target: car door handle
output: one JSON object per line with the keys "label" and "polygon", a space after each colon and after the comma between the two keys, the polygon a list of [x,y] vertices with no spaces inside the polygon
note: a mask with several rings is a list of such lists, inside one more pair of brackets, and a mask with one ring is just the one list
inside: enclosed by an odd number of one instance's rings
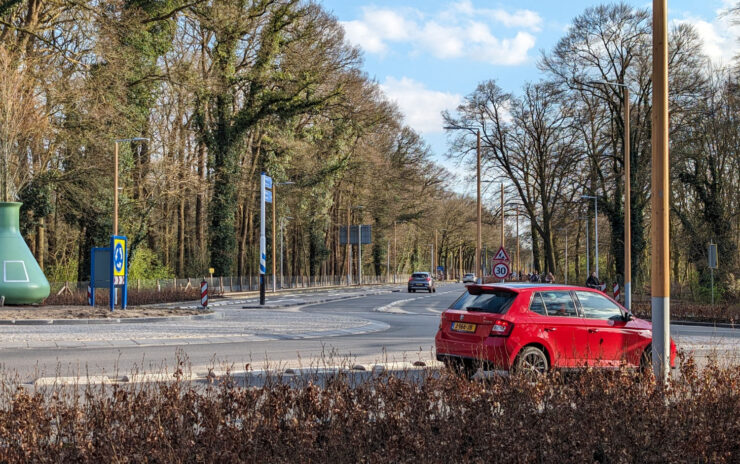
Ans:
{"label": "car door handle", "polygon": [[547,333],[548,332],[556,331],[556,328],[554,327],[548,327],[544,329]]}
{"label": "car door handle", "polygon": [[593,329],[588,329],[588,332],[591,333],[596,333],[600,331],[597,329],[595,329],[591,328]]}

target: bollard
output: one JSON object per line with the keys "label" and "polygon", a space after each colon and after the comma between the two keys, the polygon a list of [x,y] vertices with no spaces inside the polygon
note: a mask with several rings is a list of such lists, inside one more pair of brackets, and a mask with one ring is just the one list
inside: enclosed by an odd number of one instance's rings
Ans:
{"label": "bollard", "polygon": [[615,282],[613,285],[613,296],[614,300],[619,301],[620,292],[620,288],[618,283]]}
{"label": "bollard", "polygon": [[92,306],[93,305],[92,300],[92,296],[91,287],[89,284],[87,287],[87,295],[88,305]]}
{"label": "bollard", "polygon": [[207,281],[204,278],[201,284],[201,308],[206,309],[208,305],[208,285]]}

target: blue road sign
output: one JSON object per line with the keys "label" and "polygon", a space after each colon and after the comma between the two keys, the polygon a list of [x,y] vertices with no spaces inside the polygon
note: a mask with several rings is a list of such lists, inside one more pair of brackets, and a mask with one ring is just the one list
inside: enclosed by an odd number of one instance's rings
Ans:
{"label": "blue road sign", "polygon": [[438,266],[437,269],[438,271],[443,272],[444,270],[444,266]]}
{"label": "blue road sign", "polygon": [[265,188],[269,189],[273,188],[272,187],[273,182],[270,176],[265,175]]}
{"label": "blue road sign", "polygon": [[124,258],[123,247],[122,242],[118,241],[115,243],[114,256],[114,264],[116,276],[118,273],[122,273],[124,265]]}
{"label": "blue road sign", "polygon": [[272,192],[268,190],[265,190],[265,202],[268,203],[272,203]]}

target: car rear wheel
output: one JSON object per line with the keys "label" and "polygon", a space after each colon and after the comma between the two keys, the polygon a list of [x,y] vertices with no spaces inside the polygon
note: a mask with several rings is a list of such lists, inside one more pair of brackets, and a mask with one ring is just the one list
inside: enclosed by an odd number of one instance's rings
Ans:
{"label": "car rear wheel", "polygon": [[548,359],[543,351],[536,347],[531,346],[525,348],[518,356],[515,362],[515,373],[523,376],[528,379],[533,381],[545,374],[546,374],[549,369]]}

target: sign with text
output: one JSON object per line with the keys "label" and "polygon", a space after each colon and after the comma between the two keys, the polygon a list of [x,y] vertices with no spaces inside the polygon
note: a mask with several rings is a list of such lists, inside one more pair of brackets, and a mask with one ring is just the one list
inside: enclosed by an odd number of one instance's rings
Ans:
{"label": "sign with text", "polygon": [[510,272],[508,265],[505,263],[497,263],[493,268],[493,272],[494,276],[500,279],[504,279],[508,277]]}

